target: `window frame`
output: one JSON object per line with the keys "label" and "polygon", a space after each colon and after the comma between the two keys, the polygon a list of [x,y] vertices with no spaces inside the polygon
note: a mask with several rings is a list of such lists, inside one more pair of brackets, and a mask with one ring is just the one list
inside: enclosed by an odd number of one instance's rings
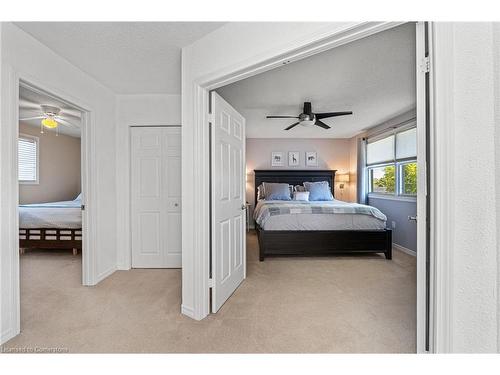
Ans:
{"label": "window frame", "polygon": [[[39,137],[34,136],[29,134],[19,133],[17,144],[18,148],[17,158],[18,157],[17,163],[18,167],[18,183],[22,185],[39,185],[40,183],[39,169],[40,163],[40,142]],[[33,140],[36,145],[36,180],[21,180],[19,177],[19,141],[22,139],[26,139]]]}
{"label": "window frame", "polygon": [[[417,127],[415,123],[410,126],[402,126],[389,132],[385,132],[369,138],[369,142],[366,143],[366,153],[368,148],[368,144],[374,142],[378,141],[391,136],[394,136],[394,145],[393,160],[391,160],[365,165],[366,181],[366,189],[368,198],[374,198],[398,200],[411,201],[416,201],[417,197],[417,194],[403,194],[402,177],[402,166],[411,163],[417,163],[417,157],[409,157],[398,159],[396,158],[397,152],[397,134]],[[384,167],[386,166],[394,166],[395,170],[395,186],[394,193],[389,192],[385,193],[381,192],[372,192],[372,170],[376,168]]]}
{"label": "window frame", "polygon": [[[374,196],[379,195],[387,196],[391,196],[394,195],[397,189],[397,182],[395,181],[395,191],[394,193],[388,192],[374,192],[372,191],[373,187],[372,172],[375,168],[376,169],[389,166],[395,166],[394,162],[382,162],[384,163],[373,164],[369,166],[367,166],[367,172],[368,176],[367,181],[369,186],[368,187],[368,193]],[[395,170],[395,180],[396,180],[397,176]]]}
{"label": "window frame", "polygon": [[[403,178],[404,180],[403,166],[409,164],[417,164],[417,162],[416,158],[414,159],[408,160],[404,160],[397,163],[397,166],[398,170],[396,173],[397,177],[399,180],[397,184],[399,190],[398,192],[398,196],[405,197],[417,197],[417,193],[413,194],[404,193],[404,185]],[[418,164],[417,167],[418,169]]]}

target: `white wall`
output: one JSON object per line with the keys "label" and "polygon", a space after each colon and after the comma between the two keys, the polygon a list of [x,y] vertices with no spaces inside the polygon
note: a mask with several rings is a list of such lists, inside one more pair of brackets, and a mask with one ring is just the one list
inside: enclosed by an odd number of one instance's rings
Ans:
{"label": "white wall", "polygon": [[116,193],[117,215],[117,268],[125,270],[131,268],[130,238],[130,126],[181,125],[181,95],[167,95],[155,94],[153,95],[117,95],[116,100],[116,121],[117,131],[116,140],[117,162],[117,188]]}
{"label": "white wall", "polygon": [[1,55],[2,59],[1,84],[1,123],[2,127],[0,149],[1,168],[0,173],[2,187],[0,216],[1,228],[0,236],[1,256],[2,292],[1,341],[19,333],[19,325],[16,302],[16,296],[11,293],[19,283],[17,272],[18,264],[16,223],[9,218],[16,217],[17,194],[9,187],[17,185],[16,176],[15,154],[11,148],[12,138],[17,136],[17,124],[15,114],[10,116],[8,112],[13,98],[11,79],[15,73],[29,80],[33,80],[43,88],[92,111],[91,124],[95,142],[93,146],[95,163],[91,166],[92,176],[95,182],[94,201],[96,206],[87,208],[94,212],[96,220],[93,230],[97,256],[94,265],[96,277],[94,283],[110,274],[116,269],[116,210],[115,125],[115,96],[111,91],[24,32],[10,23],[2,23],[0,27],[1,31]]}
{"label": "white wall", "polygon": [[[496,196],[496,215],[497,223],[496,227],[497,247],[496,251],[497,255],[497,260],[500,259],[499,254],[500,254],[500,203],[500,179],[500,23],[496,22],[493,27],[493,42],[494,76],[494,85],[495,127],[495,147],[496,152],[495,159],[496,171],[495,176]],[[500,290],[500,277],[497,277],[497,284],[496,288],[497,294],[497,315],[500,316],[500,298],[498,294]],[[500,351],[500,323],[497,327],[497,352]],[[497,263],[497,276],[500,272],[500,260]]]}
{"label": "white wall", "polygon": [[498,179],[500,167],[498,163],[498,145],[494,145],[499,133],[498,110],[499,95],[498,86],[500,73],[498,59],[499,30],[497,24],[494,31],[492,23],[456,23],[452,25],[453,47],[452,62],[447,61],[443,69],[452,69],[453,79],[448,95],[453,103],[450,122],[451,131],[447,136],[450,155],[451,185],[446,193],[450,196],[450,221],[452,237],[450,278],[451,336],[450,350],[454,352],[499,352],[499,332],[498,319],[499,315],[498,294],[499,263],[498,224],[499,212],[493,201],[498,195]]}

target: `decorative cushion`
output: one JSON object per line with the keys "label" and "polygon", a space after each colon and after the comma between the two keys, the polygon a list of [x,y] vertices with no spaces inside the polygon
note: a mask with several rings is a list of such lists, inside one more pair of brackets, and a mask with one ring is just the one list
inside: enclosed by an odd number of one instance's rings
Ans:
{"label": "decorative cushion", "polygon": [[257,191],[257,200],[261,200],[265,199],[264,188],[262,184],[258,186]]}
{"label": "decorative cushion", "polygon": [[295,191],[293,195],[293,200],[298,201],[309,201],[309,198],[310,192],[306,191]]}
{"label": "decorative cushion", "polygon": [[294,186],[294,191],[297,192],[305,192],[306,190],[304,186],[302,185],[298,185]]}
{"label": "decorative cushion", "polygon": [[309,199],[311,201],[332,201],[333,197],[328,181],[321,181],[319,182],[304,182],[304,186],[306,190],[310,192]]}
{"label": "decorative cushion", "polygon": [[291,200],[290,189],[289,184],[283,183],[267,183],[265,182],[263,183],[265,199],[268,200]]}

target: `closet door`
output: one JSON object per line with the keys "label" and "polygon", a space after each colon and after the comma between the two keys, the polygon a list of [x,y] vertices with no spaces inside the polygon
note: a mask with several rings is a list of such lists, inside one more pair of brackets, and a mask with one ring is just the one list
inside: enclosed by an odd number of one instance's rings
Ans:
{"label": "closet door", "polygon": [[132,268],[181,268],[181,168],[181,140],[180,128],[162,127],[134,127],[131,131],[131,235],[132,251]]}

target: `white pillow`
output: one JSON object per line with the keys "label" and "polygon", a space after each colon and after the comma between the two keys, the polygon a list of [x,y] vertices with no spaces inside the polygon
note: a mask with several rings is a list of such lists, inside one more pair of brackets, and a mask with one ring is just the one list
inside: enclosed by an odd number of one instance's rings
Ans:
{"label": "white pillow", "polygon": [[295,191],[293,196],[293,200],[298,201],[309,201],[309,191],[299,192],[300,191]]}

